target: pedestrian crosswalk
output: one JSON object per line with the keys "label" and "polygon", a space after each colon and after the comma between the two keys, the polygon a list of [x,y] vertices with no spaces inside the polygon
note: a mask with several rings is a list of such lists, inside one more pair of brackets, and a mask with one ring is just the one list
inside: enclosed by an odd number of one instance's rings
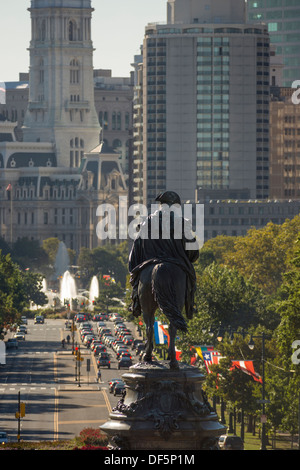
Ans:
{"label": "pedestrian crosswalk", "polygon": [[14,383],[16,384],[0,384],[0,393],[11,391],[34,390],[56,390],[56,387],[52,385],[54,384],[50,384],[28,383],[24,383],[20,384]]}

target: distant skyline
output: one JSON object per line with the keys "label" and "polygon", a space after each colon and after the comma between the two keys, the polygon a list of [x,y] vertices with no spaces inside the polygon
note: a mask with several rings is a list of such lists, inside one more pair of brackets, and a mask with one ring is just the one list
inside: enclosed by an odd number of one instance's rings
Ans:
{"label": "distant skyline", "polygon": [[[134,56],[140,54],[140,47],[143,40],[146,24],[153,22],[166,22],[167,16],[167,0],[92,0],[92,6],[95,10],[92,15],[92,35],[93,45],[95,49],[93,63],[95,69],[111,69],[113,77],[128,77],[133,69],[130,64],[133,62]],[[20,72],[29,72],[29,53],[28,49],[31,37],[31,22],[29,9],[31,0],[10,0],[10,2],[1,2],[0,59],[0,81],[18,81]]]}

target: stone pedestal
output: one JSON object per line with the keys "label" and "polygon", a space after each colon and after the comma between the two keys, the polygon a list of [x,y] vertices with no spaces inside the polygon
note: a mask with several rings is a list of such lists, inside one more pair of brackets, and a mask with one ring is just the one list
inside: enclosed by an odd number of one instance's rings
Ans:
{"label": "stone pedestal", "polygon": [[202,384],[205,378],[197,368],[180,363],[180,370],[170,370],[168,361],[148,363],[139,363],[131,367],[127,373],[123,374],[122,378],[126,385],[124,395],[112,412],[109,420],[100,428],[108,435],[110,444],[113,448],[123,450],[191,450],[218,449],[218,437],[226,432],[226,428],[220,423],[216,414],[211,408],[202,389]]}

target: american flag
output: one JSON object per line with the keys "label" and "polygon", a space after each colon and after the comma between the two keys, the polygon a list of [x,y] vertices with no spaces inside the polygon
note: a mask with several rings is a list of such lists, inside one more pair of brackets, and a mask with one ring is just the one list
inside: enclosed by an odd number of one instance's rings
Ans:
{"label": "american flag", "polygon": [[214,364],[218,364],[220,359],[222,358],[221,354],[219,352],[215,351],[205,351],[207,352],[203,352],[203,359],[208,373],[211,373],[210,366]]}

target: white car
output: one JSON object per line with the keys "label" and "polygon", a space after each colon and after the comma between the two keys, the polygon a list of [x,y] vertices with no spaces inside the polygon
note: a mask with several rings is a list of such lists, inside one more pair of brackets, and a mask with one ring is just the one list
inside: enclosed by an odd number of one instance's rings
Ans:
{"label": "white car", "polygon": [[20,340],[25,340],[25,334],[21,332],[17,332],[14,336],[15,339]]}

